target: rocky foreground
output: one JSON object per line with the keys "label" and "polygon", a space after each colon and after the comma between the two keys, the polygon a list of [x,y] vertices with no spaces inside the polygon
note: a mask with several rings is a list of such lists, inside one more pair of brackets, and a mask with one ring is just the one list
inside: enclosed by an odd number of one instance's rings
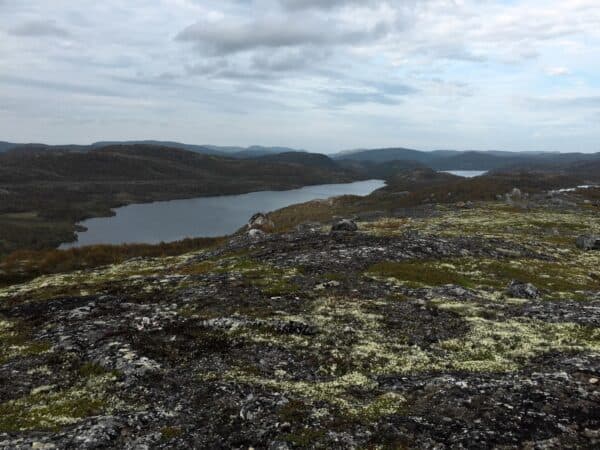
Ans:
{"label": "rocky foreground", "polygon": [[586,250],[575,245],[580,234],[600,234],[600,217],[594,205],[563,207],[540,204],[525,209],[501,202],[429,208],[426,215],[359,222],[356,232],[348,222],[333,233],[326,225],[308,224],[286,234],[267,234],[257,231],[234,237],[225,245],[193,254],[161,259],[137,259],[115,266],[42,278],[0,290],[0,448],[254,448],[259,449],[328,448],[598,448],[600,444],[600,253],[592,245]]}

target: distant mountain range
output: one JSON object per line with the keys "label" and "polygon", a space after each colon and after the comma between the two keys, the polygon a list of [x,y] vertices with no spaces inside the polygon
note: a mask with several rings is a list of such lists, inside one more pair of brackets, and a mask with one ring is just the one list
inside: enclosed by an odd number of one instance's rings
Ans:
{"label": "distant mountain range", "polygon": [[583,161],[600,161],[600,153],[587,154],[583,153],[526,152],[488,151],[458,151],[450,150],[424,151],[402,148],[386,148],[384,149],[362,150],[338,153],[332,157],[338,161],[350,161],[382,164],[388,162],[401,160],[417,162],[436,170],[492,170],[504,168],[514,168],[533,169],[563,166]]}
{"label": "distant mountain range", "polygon": [[50,151],[73,152],[82,152],[120,145],[144,145],[185,150],[204,155],[213,155],[239,159],[248,159],[273,157],[283,155],[278,158],[262,160],[272,162],[290,162],[331,168],[334,162],[343,167],[361,171],[367,171],[371,174],[385,177],[395,170],[409,168],[426,167],[437,170],[480,170],[521,169],[525,170],[538,169],[555,171],[559,168],[580,162],[591,161],[600,161],[600,153],[587,154],[583,153],[529,152],[515,152],[496,150],[483,151],[473,150],[445,150],[423,151],[406,148],[386,148],[345,151],[326,156],[286,147],[251,146],[247,147],[184,144],[177,142],[149,140],[139,141],[103,141],[88,145],[60,145],[0,143],[0,153],[9,151],[28,152]]}
{"label": "distant mountain range", "polygon": [[270,147],[254,145],[249,147],[204,145],[197,145],[168,141],[146,140],[138,140],[134,141],[102,141],[94,143],[90,145],[50,145],[35,143],[20,144],[0,141],[0,153],[13,150],[22,151],[41,151],[45,150],[56,151],[63,151],[86,152],[95,149],[119,145],[148,145],[173,148],[202,154],[224,156],[239,158],[251,158],[289,152],[304,152],[303,150],[299,150],[286,147]]}

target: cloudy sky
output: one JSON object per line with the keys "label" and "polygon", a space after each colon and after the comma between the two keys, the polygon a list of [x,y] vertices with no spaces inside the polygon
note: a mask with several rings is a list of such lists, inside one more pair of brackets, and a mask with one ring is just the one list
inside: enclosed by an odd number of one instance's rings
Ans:
{"label": "cloudy sky", "polygon": [[425,149],[437,148],[584,151],[600,151],[600,0],[216,0],[0,0],[0,140],[23,142],[84,143],[109,139],[160,139],[226,145],[284,145],[324,152],[363,147],[402,146]]}

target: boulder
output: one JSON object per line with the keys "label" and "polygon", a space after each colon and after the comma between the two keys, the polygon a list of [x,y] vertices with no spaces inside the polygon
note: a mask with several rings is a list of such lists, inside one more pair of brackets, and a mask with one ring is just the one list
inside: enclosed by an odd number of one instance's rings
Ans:
{"label": "boulder", "polygon": [[262,213],[255,213],[250,219],[247,225],[247,230],[259,230],[263,232],[268,233],[273,231],[275,227],[274,223],[271,220],[266,214]]}
{"label": "boulder", "polygon": [[321,223],[317,222],[303,222],[305,223],[298,224],[295,228],[296,231],[300,233],[316,233],[320,231],[322,227]]}
{"label": "boulder", "polygon": [[265,232],[259,229],[251,229],[247,232],[247,236],[252,240],[250,241],[257,242],[262,240],[267,236]]}
{"label": "boulder", "polygon": [[510,296],[516,298],[533,299],[537,299],[541,297],[539,290],[531,283],[525,283],[515,280],[513,280],[508,286],[506,292]]}
{"label": "boulder", "polygon": [[582,235],[577,238],[576,243],[577,247],[581,249],[586,251],[591,250],[600,250],[600,235]]}
{"label": "boulder", "polygon": [[513,188],[511,192],[505,195],[506,201],[510,204],[517,202],[519,202],[523,199],[523,195],[520,189],[516,188]]}
{"label": "boulder", "polygon": [[331,231],[334,232],[354,232],[358,230],[358,227],[354,221],[349,219],[338,219],[332,224]]}

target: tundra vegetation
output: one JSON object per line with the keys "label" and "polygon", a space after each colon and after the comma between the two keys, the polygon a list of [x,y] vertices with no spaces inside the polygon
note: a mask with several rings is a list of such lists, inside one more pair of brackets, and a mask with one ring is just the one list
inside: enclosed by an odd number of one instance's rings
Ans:
{"label": "tundra vegetation", "polygon": [[[0,447],[153,448],[458,448],[592,448],[600,444],[600,252],[577,249],[576,238],[582,234],[600,234],[598,189],[551,194],[534,185],[519,201],[496,200],[493,188],[470,201],[452,191],[453,200],[408,203],[389,189],[367,198],[343,198],[288,208],[269,215],[276,227],[274,234],[237,234],[228,238],[158,247],[103,248],[16,254],[4,262],[5,284],[0,293]],[[330,232],[328,222],[336,215],[357,215],[358,231]],[[533,284],[527,295],[506,288],[514,283]],[[23,279],[10,281],[20,270]]]}

